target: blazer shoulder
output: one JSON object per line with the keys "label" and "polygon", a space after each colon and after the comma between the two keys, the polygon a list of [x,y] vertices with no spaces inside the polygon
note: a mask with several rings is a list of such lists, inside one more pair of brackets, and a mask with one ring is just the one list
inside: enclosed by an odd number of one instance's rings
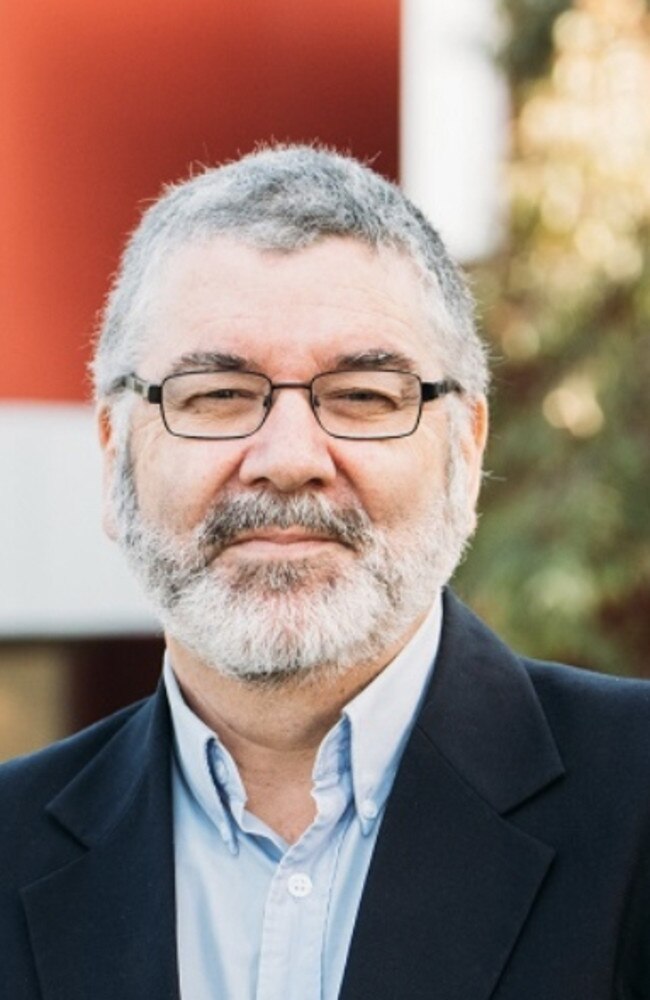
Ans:
{"label": "blazer shoulder", "polygon": [[587,699],[591,708],[600,706],[605,710],[627,710],[631,708],[644,714],[650,712],[650,680],[599,673],[589,669],[555,662],[548,662],[520,657],[520,661],[529,675],[538,693],[541,698],[569,701]]}
{"label": "blazer shoulder", "polygon": [[159,688],[156,695],[127,708],[64,740],[33,754],[13,760],[0,767],[0,922],[3,899],[13,899],[17,889],[67,865],[93,846],[105,841],[128,811],[144,781],[148,792],[159,777],[165,783],[169,765],[167,729],[161,725],[167,711],[163,688]]}
{"label": "blazer shoulder", "polygon": [[595,673],[589,670],[561,664],[522,659],[523,665],[529,675],[552,730],[561,747],[584,747],[594,761],[605,755],[615,756],[629,764],[636,758],[642,770],[650,767],[650,681]]}

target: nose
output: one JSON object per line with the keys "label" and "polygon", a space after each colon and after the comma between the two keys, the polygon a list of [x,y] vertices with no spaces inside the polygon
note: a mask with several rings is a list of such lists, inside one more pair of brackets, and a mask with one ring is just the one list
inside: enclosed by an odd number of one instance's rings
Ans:
{"label": "nose", "polygon": [[333,482],[337,472],[331,449],[332,440],[319,425],[312,411],[307,390],[290,388],[275,393],[268,417],[260,429],[246,441],[248,445],[239,469],[239,476],[244,486],[271,486],[282,493],[294,492],[306,487],[323,487]]}

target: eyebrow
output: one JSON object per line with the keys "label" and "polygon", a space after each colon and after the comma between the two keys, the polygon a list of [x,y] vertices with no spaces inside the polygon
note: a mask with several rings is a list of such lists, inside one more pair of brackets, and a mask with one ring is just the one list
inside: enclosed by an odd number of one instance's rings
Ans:
{"label": "eyebrow", "polygon": [[341,354],[336,356],[334,360],[334,370],[343,370],[347,369],[358,370],[374,370],[386,368],[410,372],[417,372],[418,366],[413,359],[401,352],[390,349],[376,348],[350,354]]}
{"label": "eyebrow", "polygon": [[[413,359],[401,352],[390,349],[378,347],[358,352],[335,355],[330,371],[359,370],[396,369],[409,372],[418,372],[418,367]],[[170,368],[170,374],[177,374],[199,369],[230,371],[260,371],[259,367],[249,359],[231,352],[211,351],[194,351],[183,354],[173,362]]]}
{"label": "eyebrow", "polygon": [[195,351],[183,354],[173,362],[170,368],[170,374],[178,374],[199,369],[235,371],[246,370],[254,370],[255,368],[248,359],[233,353],[217,351]]}

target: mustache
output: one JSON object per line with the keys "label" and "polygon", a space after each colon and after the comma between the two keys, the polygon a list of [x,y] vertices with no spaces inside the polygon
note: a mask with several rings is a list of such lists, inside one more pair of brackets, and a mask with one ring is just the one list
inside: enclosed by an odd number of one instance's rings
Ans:
{"label": "mustache", "polygon": [[244,533],[270,528],[284,530],[297,527],[331,539],[356,550],[367,544],[372,535],[372,523],[363,508],[353,504],[338,509],[328,500],[321,496],[307,495],[284,497],[267,493],[241,495],[225,498],[215,505],[199,528],[199,543],[201,547],[211,549],[213,558]]}

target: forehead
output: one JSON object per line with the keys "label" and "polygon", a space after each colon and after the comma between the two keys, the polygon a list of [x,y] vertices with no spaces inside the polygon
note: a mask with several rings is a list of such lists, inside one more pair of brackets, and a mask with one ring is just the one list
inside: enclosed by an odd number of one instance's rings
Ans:
{"label": "forehead", "polygon": [[412,263],[397,251],[383,249],[378,251],[352,239],[328,238],[306,249],[289,252],[258,250],[233,239],[221,237],[187,245],[171,253],[158,279],[149,320],[150,330],[144,357],[148,377],[162,376],[185,355],[215,352],[234,354],[269,372],[291,368],[321,370],[340,355],[384,350],[411,358],[415,367],[431,364],[433,339],[426,313],[423,285]]}

